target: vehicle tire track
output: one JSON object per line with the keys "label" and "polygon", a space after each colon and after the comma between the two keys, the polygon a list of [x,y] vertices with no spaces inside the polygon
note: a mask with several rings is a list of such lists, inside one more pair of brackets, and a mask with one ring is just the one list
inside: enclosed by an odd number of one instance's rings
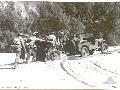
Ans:
{"label": "vehicle tire track", "polygon": [[96,87],[92,85],[91,85],[88,83],[82,80],[80,80],[73,75],[65,68],[63,64],[66,62],[64,61],[60,63],[60,65],[63,70],[64,71],[70,76],[76,80],[77,81],[84,84],[85,85],[89,86],[90,87]]}
{"label": "vehicle tire track", "polygon": [[[63,61],[60,63],[61,68],[69,75],[77,81],[91,87],[96,87],[82,80],[80,80],[72,74],[70,73],[74,71],[71,71],[71,72],[67,70],[64,66],[64,64],[66,61],[67,60]],[[94,55],[94,54],[89,56],[83,57],[76,57],[77,59],[75,60],[79,60],[87,58],[91,58],[95,56],[105,56],[109,54],[111,54],[120,50],[120,49],[116,49],[116,50],[106,52],[108,53],[103,54],[99,53],[101,54]],[[120,74],[117,73],[106,69],[104,68],[103,68],[95,63],[89,60],[89,62],[93,65],[98,68],[100,68],[100,69],[113,74],[120,75]]]}
{"label": "vehicle tire track", "polygon": [[120,74],[117,73],[106,69],[95,63],[91,61],[89,62],[91,63],[97,67],[101,69],[110,73],[117,74],[115,75],[120,75]]}

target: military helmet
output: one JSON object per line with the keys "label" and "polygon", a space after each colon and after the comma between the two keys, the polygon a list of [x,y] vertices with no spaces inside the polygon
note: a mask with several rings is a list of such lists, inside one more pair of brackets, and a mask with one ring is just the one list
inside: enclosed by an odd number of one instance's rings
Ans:
{"label": "military helmet", "polygon": [[38,32],[36,31],[32,34],[36,36],[37,34],[38,36]]}
{"label": "military helmet", "polygon": [[64,32],[62,31],[59,33],[62,35],[64,35]]}
{"label": "military helmet", "polygon": [[18,36],[23,36],[23,33],[18,33]]}
{"label": "military helmet", "polygon": [[51,32],[51,34],[57,34],[55,32]]}
{"label": "military helmet", "polygon": [[26,37],[29,37],[29,35],[27,34],[23,35]]}

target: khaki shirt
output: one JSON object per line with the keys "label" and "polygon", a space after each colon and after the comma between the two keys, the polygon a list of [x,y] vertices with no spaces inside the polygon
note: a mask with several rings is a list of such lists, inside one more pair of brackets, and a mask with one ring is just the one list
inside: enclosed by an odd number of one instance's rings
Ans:
{"label": "khaki shirt", "polygon": [[52,44],[55,45],[57,44],[57,40],[55,35],[51,34],[53,35],[49,35],[48,37],[51,41]]}
{"label": "khaki shirt", "polygon": [[40,39],[34,36],[32,36],[31,38],[30,36],[31,43],[30,41],[30,46],[33,47],[34,47],[35,43],[36,40],[40,40]]}
{"label": "khaki shirt", "polygon": [[21,52],[21,48],[24,47],[24,41],[22,37],[16,37],[16,39],[15,37],[13,41],[14,43],[13,47],[14,47],[17,49],[15,50]]}

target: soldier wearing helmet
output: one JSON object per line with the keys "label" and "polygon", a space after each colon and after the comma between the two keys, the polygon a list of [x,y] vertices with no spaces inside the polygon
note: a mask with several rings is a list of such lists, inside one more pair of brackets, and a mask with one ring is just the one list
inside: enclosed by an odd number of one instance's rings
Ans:
{"label": "soldier wearing helmet", "polygon": [[54,48],[56,46],[57,42],[56,35],[55,37],[55,32],[51,32],[50,36],[49,34],[48,37],[49,42],[51,42]]}
{"label": "soldier wearing helmet", "polygon": [[16,68],[18,64],[20,58],[21,59],[22,59],[24,63],[25,61],[25,54],[26,50],[25,45],[23,38],[23,34],[21,32],[20,34],[19,32],[18,37],[14,38],[12,45],[12,47],[15,53],[16,53],[16,57],[14,67],[12,68]]}
{"label": "soldier wearing helmet", "polygon": [[35,41],[38,40],[39,40],[39,33],[35,31],[33,34],[33,36],[31,36],[28,40],[29,42],[27,44],[29,49],[27,50],[29,50],[27,55],[27,59],[26,57],[27,61],[29,60],[31,55],[33,56],[32,61],[35,61],[36,59],[36,52],[35,54],[36,48]]}
{"label": "soldier wearing helmet", "polygon": [[38,39],[39,34],[36,30],[33,34],[34,37],[35,35]]}
{"label": "soldier wearing helmet", "polygon": [[59,50],[63,51],[64,49],[64,45],[63,47],[64,44],[65,39],[64,41],[65,38],[65,35],[63,31],[60,31],[58,40],[59,44]]}
{"label": "soldier wearing helmet", "polygon": [[47,41],[49,45],[48,48],[49,48],[47,54],[47,59],[51,60],[55,60],[55,53],[57,44],[57,40],[55,34],[55,32],[50,32],[52,33],[47,36]]}

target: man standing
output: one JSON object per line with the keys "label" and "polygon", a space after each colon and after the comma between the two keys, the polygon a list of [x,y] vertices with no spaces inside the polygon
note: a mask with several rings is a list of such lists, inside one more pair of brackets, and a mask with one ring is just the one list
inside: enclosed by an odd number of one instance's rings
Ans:
{"label": "man standing", "polygon": [[22,36],[24,35],[21,33],[20,34],[19,32],[18,37],[14,38],[12,46],[13,49],[16,54],[16,56],[15,63],[13,68],[15,69],[17,66],[20,59],[24,60],[22,61],[25,62],[25,54],[26,50],[24,41]]}
{"label": "man standing", "polygon": [[64,50],[65,42],[65,35],[63,31],[61,31],[59,37],[59,41],[58,39],[59,43],[59,47],[60,46],[59,50],[64,51],[65,49]]}
{"label": "man standing", "polygon": [[35,41],[38,40],[39,40],[39,33],[38,32],[34,32],[33,35],[34,36],[31,36],[28,40],[27,45],[28,43],[28,49],[29,47],[28,51],[27,58],[26,57],[27,61],[29,60],[31,55],[33,56],[32,59],[32,61],[35,61],[36,59],[36,48]]}
{"label": "man standing", "polygon": [[50,60],[55,60],[56,54],[56,50],[57,52],[56,48],[57,44],[57,40],[54,32],[51,33],[51,34],[47,36],[48,48],[49,48],[47,54],[47,58]]}
{"label": "man standing", "polygon": [[51,42],[53,46],[53,48],[56,48],[57,42],[56,35],[55,37],[55,32],[53,32],[47,37],[49,38],[49,42]]}

